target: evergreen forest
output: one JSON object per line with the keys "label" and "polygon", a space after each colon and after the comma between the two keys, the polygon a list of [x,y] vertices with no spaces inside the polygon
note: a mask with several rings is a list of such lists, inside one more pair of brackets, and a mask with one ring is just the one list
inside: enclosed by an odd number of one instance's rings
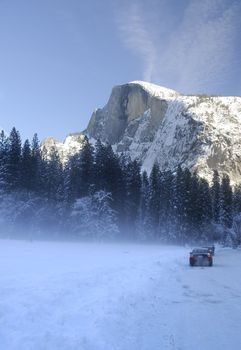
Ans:
{"label": "evergreen forest", "polygon": [[27,140],[22,144],[20,133],[14,127],[8,136],[2,131],[0,135],[0,236],[7,238],[47,239],[156,241],[181,244],[199,242],[211,243],[216,242],[235,247],[241,244],[241,184],[231,188],[229,177],[225,175],[221,178],[217,171],[213,171],[213,179],[211,184],[186,168],[178,167],[175,172],[167,171],[160,171],[158,164],[154,164],[150,174],[141,171],[141,164],[136,160],[132,160],[123,154],[117,156],[109,144],[103,144],[98,139],[94,147],[86,136],[81,152],[70,157],[66,163],[62,164],[57,153],[54,149],[50,152],[41,148],[36,133],[31,142]]}

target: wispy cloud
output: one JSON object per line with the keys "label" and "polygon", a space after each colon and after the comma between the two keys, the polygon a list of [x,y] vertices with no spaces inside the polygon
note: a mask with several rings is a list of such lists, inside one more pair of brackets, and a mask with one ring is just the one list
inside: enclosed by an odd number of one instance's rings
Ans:
{"label": "wispy cloud", "polygon": [[148,81],[152,80],[153,75],[156,64],[157,54],[156,49],[149,31],[144,22],[144,17],[141,11],[139,4],[134,2],[129,5],[128,9],[120,10],[119,15],[117,18],[117,22],[120,32],[122,38],[124,42],[133,52],[138,54],[142,59],[144,64],[144,68],[143,79]]}
{"label": "wispy cloud", "polygon": [[[144,1],[135,1],[124,11],[119,11],[117,23],[123,42],[140,57],[144,65],[143,79],[172,87],[184,92],[197,92],[204,91],[218,93],[222,92],[238,72],[239,65],[235,58],[236,54],[235,40],[238,32],[240,23],[241,7],[239,1],[225,0],[197,0],[183,1],[183,6],[174,6],[181,2],[162,0],[158,1],[150,0],[148,4]],[[149,15],[155,13],[155,16]]]}

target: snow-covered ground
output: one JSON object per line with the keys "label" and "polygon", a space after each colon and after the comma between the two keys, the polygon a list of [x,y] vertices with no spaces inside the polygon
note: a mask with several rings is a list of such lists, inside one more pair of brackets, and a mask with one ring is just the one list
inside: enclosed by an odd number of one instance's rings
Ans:
{"label": "snow-covered ground", "polygon": [[160,350],[239,349],[241,344],[241,250],[221,249],[217,250],[213,267],[188,267],[188,255],[190,248],[148,245],[59,243],[0,241],[0,348],[5,350]]}

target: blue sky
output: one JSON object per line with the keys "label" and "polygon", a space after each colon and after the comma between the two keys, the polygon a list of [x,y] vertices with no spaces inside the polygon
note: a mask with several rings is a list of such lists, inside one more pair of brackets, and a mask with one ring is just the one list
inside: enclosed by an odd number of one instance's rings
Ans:
{"label": "blue sky", "polygon": [[86,126],[93,110],[104,105],[107,101],[113,86],[135,80],[145,80],[186,93],[202,92],[215,94],[234,95],[241,95],[241,66],[240,62],[241,52],[241,2],[237,0],[108,0],[20,0],[0,0],[0,126],[8,131],[15,125],[20,131],[23,138],[31,138],[34,132],[38,133],[40,139],[53,136],[61,140],[70,132],[82,131]]}

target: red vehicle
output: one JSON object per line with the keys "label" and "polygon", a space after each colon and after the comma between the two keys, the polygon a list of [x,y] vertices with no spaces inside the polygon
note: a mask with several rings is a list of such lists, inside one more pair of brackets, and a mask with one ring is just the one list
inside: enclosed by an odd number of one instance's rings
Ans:
{"label": "red vehicle", "polygon": [[192,252],[190,252],[189,262],[190,266],[212,266],[213,264],[213,255],[208,249],[204,248],[199,248],[197,249],[193,249]]}

